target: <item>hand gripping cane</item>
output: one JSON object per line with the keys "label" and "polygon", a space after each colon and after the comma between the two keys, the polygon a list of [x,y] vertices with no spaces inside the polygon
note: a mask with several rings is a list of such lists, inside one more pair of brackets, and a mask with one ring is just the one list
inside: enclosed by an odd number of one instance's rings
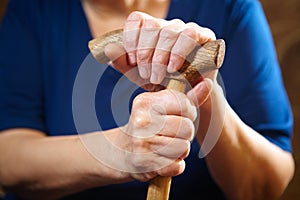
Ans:
{"label": "hand gripping cane", "polygon": [[[213,70],[220,68],[222,64],[224,59],[225,49],[225,43],[223,39],[219,39],[214,41],[208,42],[201,46],[196,47],[187,57],[181,69],[177,73],[171,74],[167,73],[166,77],[169,81],[166,88],[176,90],[184,93],[188,84],[193,83],[202,74],[208,71]],[[94,39],[89,42],[89,47],[93,55],[97,61],[104,64],[110,61],[108,57],[104,53],[105,46],[112,43],[116,43],[123,46],[123,30],[119,29],[111,32],[106,33],[98,38]],[[171,183],[171,177],[166,177],[158,176],[150,181],[148,189],[147,200],[167,200],[169,196],[170,187]]]}

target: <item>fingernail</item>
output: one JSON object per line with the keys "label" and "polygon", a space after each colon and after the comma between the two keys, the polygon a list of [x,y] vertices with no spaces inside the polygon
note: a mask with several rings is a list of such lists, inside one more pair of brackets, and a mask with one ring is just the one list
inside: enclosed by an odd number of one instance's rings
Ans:
{"label": "fingernail", "polygon": [[156,73],[152,73],[150,80],[151,83],[154,84],[160,84],[161,81],[159,77]]}
{"label": "fingernail", "polygon": [[147,66],[142,66],[144,67],[139,67],[139,71],[141,78],[145,79],[149,79],[150,75],[150,73]]}
{"label": "fingernail", "polygon": [[198,100],[197,97],[203,90],[205,85],[203,81],[202,81],[199,83],[187,93],[187,96],[189,96],[195,104],[196,105],[198,104]]}
{"label": "fingernail", "polygon": [[169,63],[167,69],[168,73],[173,73],[177,71],[175,64],[173,61],[169,61]]}

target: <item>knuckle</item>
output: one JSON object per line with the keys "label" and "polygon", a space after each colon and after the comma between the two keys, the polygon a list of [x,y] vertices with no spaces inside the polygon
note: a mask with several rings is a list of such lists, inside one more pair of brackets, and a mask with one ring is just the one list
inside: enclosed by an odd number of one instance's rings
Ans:
{"label": "knuckle", "polygon": [[[153,156],[147,156],[141,154],[137,154],[134,156],[132,156],[130,161],[132,166],[136,172],[141,173],[149,172],[153,171],[157,168],[157,164],[155,160],[154,158],[153,160]],[[140,178],[144,177],[144,181],[145,180],[149,178],[155,174],[151,174],[145,175],[147,174],[143,174]]]}
{"label": "knuckle", "polygon": [[130,13],[127,18],[127,21],[138,21],[143,19],[142,13],[137,11],[134,11]]}
{"label": "knuckle", "polygon": [[183,31],[182,33],[183,35],[188,37],[194,40],[198,40],[197,28],[196,30],[195,26],[187,26]]}
{"label": "knuckle", "polygon": [[132,118],[132,122],[134,126],[134,127],[139,128],[144,128],[150,126],[152,122],[151,118],[150,118],[143,112],[137,112],[136,114],[135,112],[133,119]]}
{"label": "knuckle", "polygon": [[137,60],[139,63],[140,64],[149,63],[150,58],[151,59],[149,55],[151,54],[151,50],[149,49],[139,49],[136,54]]}
{"label": "knuckle", "polygon": [[177,37],[180,32],[172,27],[173,26],[167,26],[163,28],[162,29],[160,33],[160,37],[164,39],[173,40],[171,39],[176,39]]}
{"label": "knuckle", "polygon": [[170,53],[163,50],[155,50],[155,52],[152,59],[152,63],[156,63],[161,64],[165,66],[167,65],[168,57],[170,54]]}
{"label": "knuckle", "polygon": [[139,107],[143,108],[147,105],[149,101],[149,97],[148,93],[143,93],[135,97],[134,101],[133,102],[134,107]]}
{"label": "knuckle", "polygon": [[180,33],[183,29],[185,27],[185,23],[182,20],[178,19],[174,19],[170,21],[168,21],[165,25],[167,26],[164,26],[164,29],[171,31],[175,33]]}
{"label": "knuckle", "polygon": [[136,155],[138,156],[134,156],[131,158],[131,162],[134,168],[137,169],[141,169],[141,170],[145,168],[146,167],[145,162],[146,164],[146,160],[142,157],[144,156],[142,156]]}
{"label": "knuckle", "polygon": [[216,35],[215,34],[212,30],[208,28],[204,28],[206,31],[208,35],[208,36],[211,40],[215,40],[216,39]]}
{"label": "knuckle", "polygon": [[125,22],[124,27],[124,32],[123,34],[124,36],[129,35],[131,36],[135,34],[135,32],[132,33],[132,31],[136,31],[139,30],[142,25],[144,20],[144,15],[143,17],[142,13],[136,11],[131,13],[130,13]]}
{"label": "knuckle", "polygon": [[147,93],[144,93],[139,95],[134,99],[133,103],[133,107],[131,117],[131,121],[135,128],[140,128],[149,126],[152,122],[151,117],[149,114],[149,110],[151,109],[152,96]]}
{"label": "knuckle", "polygon": [[200,26],[196,23],[194,22],[189,22],[185,25],[188,27],[196,30],[199,29]]}
{"label": "knuckle", "polygon": [[149,110],[151,107],[151,103],[153,102],[152,98],[153,100],[152,94],[151,96],[148,92],[144,92],[146,93],[143,93],[135,97],[133,101],[133,108],[132,112],[135,113],[137,111]]}
{"label": "knuckle", "polygon": [[200,27],[199,32],[200,37],[199,40],[204,43],[208,41],[215,40],[216,38],[215,33],[210,29],[206,27]]}
{"label": "knuckle", "polygon": [[187,23],[187,26],[185,30],[183,31],[184,35],[185,35],[197,41],[197,42],[204,43],[208,41],[216,39],[215,33],[210,29],[206,27],[199,26],[199,25],[193,22],[189,22],[191,23]]}
{"label": "knuckle", "polygon": [[170,21],[169,22],[166,26],[165,25],[162,29],[161,32],[161,37],[165,38],[166,39],[172,39],[177,38],[178,34],[182,31],[182,27],[184,27],[184,22],[182,20],[178,19],[174,19]]}
{"label": "knuckle", "polygon": [[155,28],[159,29],[161,27],[160,24],[159,20],[157,20],[154,18],[149,18],[145,19],[145,20],[143,24],[143,28]]}
{"label": "knuckle", "polygon": [[181,26],[185,24],[183,21],[177,18],[175,19],[170,20],[170,23],[178,26]]}

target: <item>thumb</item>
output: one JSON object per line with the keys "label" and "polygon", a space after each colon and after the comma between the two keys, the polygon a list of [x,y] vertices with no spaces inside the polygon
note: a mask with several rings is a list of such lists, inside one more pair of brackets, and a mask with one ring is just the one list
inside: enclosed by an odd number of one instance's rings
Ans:
{"label": "thumb", "polygon": [[200,82],[187,93],[187,95],[194,103],[197,107],[200,107],[208,98],[212,89],[213,85],[213,83],[211,79],[209,78],[205,78]]}
{"label": "thumb", "polygon": [[112,61],[109,64],[122,73],[125,74],[130,70],[133,68],[128,64],[126,52],[123,46],[116,43],[110,43],[112,44],[108,44],[105,48],[104,51],[105,55]]}

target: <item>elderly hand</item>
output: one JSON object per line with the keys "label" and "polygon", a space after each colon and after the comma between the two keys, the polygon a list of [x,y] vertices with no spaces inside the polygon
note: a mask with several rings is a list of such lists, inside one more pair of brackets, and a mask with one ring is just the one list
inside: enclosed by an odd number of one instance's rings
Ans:
{"label": "elderly hand", "polygon": [[138,180],[148,180],[152,178],[156,175],[167,176],[174,176],[180,174],[184,171],[185,164],[183,159],[187,157],[190,147],[190,141],[194,138],[195,130],[193,122],[197,116],[196,108],[192,102],[187,97],[187,96],[179,92],[170,90],[164,90],[162,91],[153,93],[149,92],[141,94],[135,98],[130,119],[124,130],[130,139],[129,145],[126,145],[126,151],[131,152],[126,159],[126,165],[129,166],[137,172],[132,174],[133,177]]}
{"label": "elderly hand", "polygon": [[168,21],[156,18],[141,12],[133,12],[128,17],[125,23],[123,39],[124,47],[110,45],[105,49],[105,53],[112,61],[112,65],[128,77],[132,81],[148,90],[153,91],[158,88],[158,84],[162,84],[167,72],[172,73],[180,69],[186,57],[197,45],[201,45],[207,42],[215,39],[215,35],[210,29],[201,27],[193,22],[185,23],[178,19]]}

